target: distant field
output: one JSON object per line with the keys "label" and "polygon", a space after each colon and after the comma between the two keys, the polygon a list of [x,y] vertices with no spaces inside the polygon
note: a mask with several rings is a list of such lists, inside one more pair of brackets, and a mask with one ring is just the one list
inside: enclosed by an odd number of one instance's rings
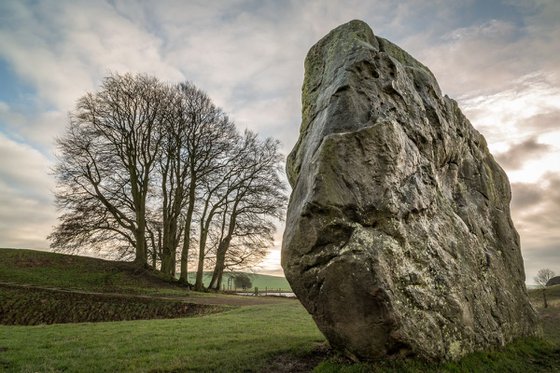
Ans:
{"label": "distant field", "polygon": [[[471,354],[454,363],[431,364],[415,360],[398,361],[392,360],[369,364],[355,364],[329,352],[326,342],[309,315],[297,300],[260,297],[238,297],[218,294],[190,292],[149,271],[138,271],[127,263],[107,261],[26,250],[0,250],[0,281],[13,284],[0,286],[0,314],[25,321],[62,322],[57,319],[45,320],[40,317],[64,317],[63,322],[73,321],[77,315],[91,321],[99,316],[113,320],[140,313],[141,318],[162,317],[181,317],[176,308],[185,307],[184,318],[23,326],[0,325],[0,372],[185,372],[189,371],[212,372],[304,372],[313,370],[317,372],[496,372],[560,372],[560,285],[547,290],[550,307],[543,310],[540,290],[530,290],[530,298],[541,314],[546,339],[532,338],[518,341],[495,351]],[[190,313],[189,304],[201,312]],[[253,286],[263,287],[262,283],[256,282],[257,275]],[[216,310],[217,305],[222,312],[207,314]],[[211,305],[209,309],[195,305]]]}
{"label": "distant field", "polygon": [[[251,289],[258,287],[259,291],[264,291],[265,289],[274,290],[291,291],[291,287],[285,277],[267,275],[252,273],[245,273],[251,280],[252,284]],[[225,273],[222,282],[223,286],[222,288],[226,290],[234,290],[234,280],[228,280],[235,275],[230,273]],[[212,277],[212,272],[205,272],[203,279],[203,282],[207,287]],[[189,273],[189,282],[194,283],[196,277],[196,273]]]}
{"label": "distant field", "polygon": [[[554,285],[556,286],[546,287],[546,294],[549,306],[553,308],[560,308],[560,285]],[[540,288],[537,288],[529,290],[529,297],[532,304],[537,308],[542,308],[544,304],[543,300],[542,289]]]}

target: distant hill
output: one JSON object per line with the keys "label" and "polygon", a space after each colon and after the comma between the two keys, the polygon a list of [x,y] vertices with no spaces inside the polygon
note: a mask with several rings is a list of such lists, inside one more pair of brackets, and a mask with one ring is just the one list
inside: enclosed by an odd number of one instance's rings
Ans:
{"label": "distant hill", "polygon": [[[246,274],[251,280],[252,285],[251,288],[259,287],[259,291],[264,291],[265,289],[274,290],[291,291],[291,287],[285,277],[276,276],[252,273],[242,272]],[[222,281],[222,288],[226,290],[233,290],[234,286],[233,281],[229,279],[236,275],[234,273],[224,273],[224,277]],[[212,272],[204,272],[203,282],[207,287],[212,277]],[[191,271],[188,278],[190,283],[194,283],[197,274]]]}
{"label": "distant hill", "polygon": [[552,277],[546,284],[546,286],[549,286],[560,285],[560,276],[554,276],[556,277]]}

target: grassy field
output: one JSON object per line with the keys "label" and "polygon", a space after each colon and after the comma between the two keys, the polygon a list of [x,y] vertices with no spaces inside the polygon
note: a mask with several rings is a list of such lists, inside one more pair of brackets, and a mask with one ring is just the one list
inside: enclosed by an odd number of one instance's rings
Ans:
{"label": "grassy field", "polygon": [[[552,308],[560,308],[560,285],[557,285],[546,288],[545,290],[549,306]],[[535,307],[539,309],[543,308],[544,303],[543,300],[542,289],[533,289],[529,290],[529,297],[531,302]]]}
{"label": "grassy field", "polygon": [[305,355],[311,353],[314,348],[325,340],[296,300],[287,300],[279,304],[244,307],[218,314],[201,317],[179,319],[96,323],[17,327],[0,326],[0,369],[22,372],[77,371],[106,372],[128,371],[133,372],[210,371],[257,371],[266,367],[269,360],[278,354]]}
{"label": "grassy field", "polygon": [[[145,297],[147,302],[179,302],[228,305],[223,312],[182,318],[168,319],[101,322],[26,326],[12,326],[0,325],[0,372],[192,372],[292,372],[303,371],[332,372],[560,372],[560,286],[548,290],[550,308],[542,310],[539,290],[532,290],[529,295],[541,314],[546,338],[521,340],[497,351],[472,354],[457,362],[442,364],[428,364],[418,361],[387,361],[374,364],[353,364],[329,352],[324,338],[302,306],[294,299],[239,297],[216,294],[200,294],[188,292],[165,281],[153,273],[137,272],[123,264],[102,261],[80,262],[82,258],[70,257],[31,251],[16,253],[12,250],[0,250],[0,282],[16,282],[44,286],[68,287],[84,293],[95,291],[111,298],[115,290],[130,291],[131,297]],[[19,309],[18,313],[30,313],[46,304],[61,301],[46,290],[33,288],[26,292],[16,292],[15,297],[23,297],[27,305]],[[122,273],[115,269],[115,265],[124,265]],[[35,292],[41,295],[29,298]],[[62,310],[68,313],[71,307]]]}

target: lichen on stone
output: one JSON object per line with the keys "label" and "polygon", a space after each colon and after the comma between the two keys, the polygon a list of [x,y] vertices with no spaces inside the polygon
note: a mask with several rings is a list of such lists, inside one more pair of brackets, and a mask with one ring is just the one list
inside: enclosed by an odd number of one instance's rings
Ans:
{"label": "lichen on stone", "polygon": [[515,338],[537,334],[537,316],[528,301],[518,235],[511,220],[509,208],[511,193],[507,177],[489,152],[484,137],[475,130],[454,101],[443,95],[431,71],[398,46],[378,36],[362,21],[352,21],[333,30],[311,48],[305,62],[305,74],[302,92],[302,121],[299,138],[287,161],[287,173],[293,189],[289,204],[282,251],[282,264],[288,281],[333,347],[357,359],[371,360],[388,356],[417,356],[430,360],[455,359],[469,352],[509,342]]}

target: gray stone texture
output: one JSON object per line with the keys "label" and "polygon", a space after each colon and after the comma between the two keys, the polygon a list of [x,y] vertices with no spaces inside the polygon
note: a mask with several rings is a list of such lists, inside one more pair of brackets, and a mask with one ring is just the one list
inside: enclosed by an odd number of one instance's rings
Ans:
{"label": "gray stone texture", "polygon": [[333,347],[355,359],[368,360],[389,356],[416,356],[430,360],[455,359],[469,352],[507,343],[517,337],[535,335],[537,328],[537,316],[528,301],[519,238],[510,216],[510,187],[506,175],[490,154],[484,137],[473,128],[454,100],[442,95],[437,82],[430,70],[394,44],[373,34],[369,26],[360,21],[352,21],[332,31],[311,48],[305,61],[305,73],[302,95],[303,108],[300,136],[287,161],[288,176],[293,189],[289,205],[282,252],[282,265],[292,288]]}

